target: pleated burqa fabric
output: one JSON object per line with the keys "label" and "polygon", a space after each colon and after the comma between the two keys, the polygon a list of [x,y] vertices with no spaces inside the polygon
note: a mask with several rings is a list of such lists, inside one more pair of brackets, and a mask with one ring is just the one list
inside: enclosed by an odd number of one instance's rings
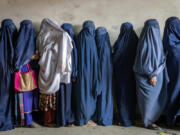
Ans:
{"label": "pleated burqa fabric", "polygon": [[17,34],[17,30],[16,27],[11,19],[6,19],[2,21],[2,23],[0,31],[0,79],[1,77],[0,86],[0,131],[4,131],[9,130],[13,128],[13,124],[12,105],[13,94],[12,96],[13,90],[13,78],[12,80],[13,74],[13,66],[14,48],[14,43],[16,39]]}
{"label": "pleated burqa fabric", "polygon": [[[29,64],[32,56],[35,54],[36,46],[36,40],[35,36],[36,36],[33,24],[32,25],[32,21],[28,20],[23,20],[20,25],[20,29],[18,35],[15,47],[15,53],[14,60],[15,70],[21,70],[22,73],[28,72],[29,70],[27,64]],[[38,110],[38,89],[34,89],[36,90],[25,92],[17,92],[16,91],[15,96],[21,95],[23,98],[23,103],[20,103],[24,105],[24,111],[25,121],[25,125],[29,125],[33,123],[33,117],[32,112]],[[18,125],[18,118],[16,118],[16,122]],[[20,101],[16,101],[17,103]],[[31,64],[30,67],[31,69]],[[20,111],[19,114],[20,116]],[[20,107],[20,104],[19,105]]]}
{"label": "pleated burqa fabric", "polygon": [[[146,21],[139,40],[136,55],[134,67],[134,69],[136,80],[137,95],[138,103],[139,107],[145,127],[149,126],[157,120],[161,114],[166,104],[167,96],[167,89],[168,77],[166,67],[166,63],[165,56],[161,39],[159,26],[158,22],[154,19],[151,19]],[[157,80],[157,85],[153,86],[149,83],[150,79],[155,76],[156,76]]]}
{"label": "pleated burqa fabric", "polygon": [[76,124],[79,125],[83,125],[88,123],[95,111],[96,107],[97,88],[98,74],[97,69],[98,71],[98,57],[96,45],[95,40],[95,27],[93,22],[91,21],[87,21],[83,23],[83,28],[81,31],[78,35],[76,41],[77,50],[78,58],[78,71],[77,80],[75,84],[74,96],[75,100],[75,105],[76,111],[75,109]]}
{"label": "pleated burqa fabric", "polygon": [[114,49],[113,56],[114,75],[115,77],[115,89],[117,104],[119,121],[122,125],[126,126],[130,126],[134,123],[136,112],[136,84],[133,69],[133,65],[135,60],[137,44],[138,44],[138,38],[133,28],[132,24],[127,22],[122,24],[121,27],[119,36],[113,48]]}
{"label": "pleated burqa fabric", "polygon": [[[59,90],[56,94],[56,123],[58,127],[61,126],[65,126],[74,122],[74,113],[72,111],[72,82],[68,83],[70,84],[61,83],[60,85],[60,89]],[[60,27],[67,32],[72,39],[72,41],[73,49],[71,53],[72,63],[72,71],[71,78],[76,78],[77,74],[77,51],[74,40],[74,32],[72,24],[66,23],[65,23]]]}
{"label": "pleated burqa fabric", "polygon": [[20,28],[17,41],[15,47],[15,58],[14,56],[15,69],[17,70],[22,69],[20,68],[30,62],[30,58],[35,54],[36,44],[35,46],[36,41],[35,37],[36,35],[34,29],[34,27],[31,21],[29,20],[25,20],[21,22],[20,27]]}
{"label": "pleated burqa fabric", "polygon": [[164,31],[164,35],[163,40],[164,47],[167,53],[168,53],[167,58],[167,68],[170,81],[168,85],[168,99],[167,106],[165,112],[166,112],[167,124],[170,125],[174,125],[176,121],[177,116],[180,116],[180,22],[179,18],[175,17],[170,17],[172,18],[167,19]]}
{"label": "pleated burqa fabric", "polygon": [[113,101],[112,78],[113,69],[112,64],[112,54],[110,42],[109,35],[105,28],[104,27],[100,27],[96,29],[96,36],[95,36],[97,48],[98,56],[99,57],[98,64],[98,76],[100,81],[99,82],[97,94],[97,102],[96,107],[95,120],[97,123],[97,124],[106,126],[111,125],[112,125],[113,121]]}

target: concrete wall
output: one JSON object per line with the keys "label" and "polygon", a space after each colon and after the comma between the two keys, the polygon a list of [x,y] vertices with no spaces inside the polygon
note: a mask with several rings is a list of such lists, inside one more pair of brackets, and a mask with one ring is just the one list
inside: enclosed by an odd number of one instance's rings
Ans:
{"label": "concrete wall", "polygon": [[128,21],[132,23],[138,35],[139,35],[142,28],[144,24],[144,21],[150,18],[155,18],[159,21],[161,28],[161,34],[163,31],[164,23],[167,18],[171,16],[175,16],[180,17],[180,0],[0,0],[0,21],[6,18],[12,18],[17,26],[18,28],[21,20],[27,19],[31,19],[35,26],[37,32],[41,22],[43,18],[52,18],[56,20],[61,24],[64,22],[70,22],[74,25],[76,29],[76,33],[81,29],[81,25],[84,20],[90,19],[94,21],[97,26],[105,26],[107,29],[110,35],[112,43],[113,44],[119,34],[119,30],[121,23]]}

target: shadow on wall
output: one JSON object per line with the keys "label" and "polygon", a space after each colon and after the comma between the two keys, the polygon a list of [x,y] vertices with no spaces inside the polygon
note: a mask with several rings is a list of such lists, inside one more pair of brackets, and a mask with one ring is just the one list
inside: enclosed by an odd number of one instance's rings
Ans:
{"label": "shadow on wall", "polygon": [[34,28],[37,36],[38,32],[39,34],[40,26],[41,24],[37,22],[33,22]]}
{"label": "shadow on wall", "polygon": [[81,30],[82,28],[82,25],[79,24],[77,25],[73,25],[74,27],[74,32],[76,36]]}
{"label": "shadow on wall", "polygon": [[135,31],[138,36],[139,38],[142,31],[143,27],[138,27]]}

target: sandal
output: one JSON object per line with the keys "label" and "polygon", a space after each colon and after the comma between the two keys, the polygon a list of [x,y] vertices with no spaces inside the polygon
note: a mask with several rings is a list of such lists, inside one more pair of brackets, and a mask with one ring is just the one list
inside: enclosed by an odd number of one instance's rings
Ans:
{"label": "sandal", "polygon": [[159,131],[163,129],[155,124],[152,124],[146,128],[153,130],[158,130]]}

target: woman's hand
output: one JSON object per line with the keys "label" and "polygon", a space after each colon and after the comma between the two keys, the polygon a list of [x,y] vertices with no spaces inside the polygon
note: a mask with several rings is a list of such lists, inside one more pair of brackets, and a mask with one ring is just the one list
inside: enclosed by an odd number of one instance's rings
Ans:
{"label": "woman's hand", "polygon": [[157,81],[157,77],[155,76],[153,77],[152,77],[150,81],[149,81],[152,86],[156,86]]}
{"label": "woman's hand", "polygon": [[31,60],[35,60],[39,59],[39,55],[38,54],[34,54],[31,58]]}

